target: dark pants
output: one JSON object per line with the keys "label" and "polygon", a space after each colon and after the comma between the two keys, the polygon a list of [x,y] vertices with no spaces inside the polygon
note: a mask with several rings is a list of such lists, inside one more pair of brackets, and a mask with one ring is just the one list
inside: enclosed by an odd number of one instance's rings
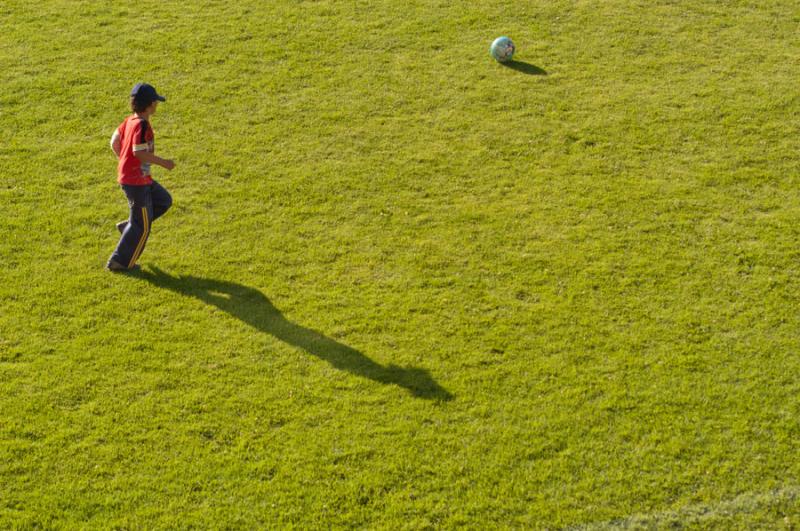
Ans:
{"label": "dark pants", "polygon": [[143,251],[149,235],[152,221],[164,214],[170,207],[172,203],[172,199],[168,191],[155,181],[151,185],[141,186],[121,185],[128,200],[130,211],[128,223],[111,258],[126,267],[132,267],[141,255]]}

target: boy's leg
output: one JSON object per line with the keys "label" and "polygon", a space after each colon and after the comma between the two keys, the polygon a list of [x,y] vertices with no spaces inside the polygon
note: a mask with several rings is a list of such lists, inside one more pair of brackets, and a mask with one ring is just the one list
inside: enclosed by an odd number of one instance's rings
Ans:
{"label": "boy's leg", "polygon": [[153,215],[153,211],[150,190],[148,186],[122,186],[128,199],[130,210],[129,222],[123,232],[116,249],[108,262],[114,261],[126,268],[132,268],[144,249],[150,230],[150,225]]}
{"label": "boy's leg", "polygon": [[[164,214],[172,205],[172,198],[168,191],[165,188],[155,181],[150,185],[151,191],[151,197],[153,208],[152,221]],[[118,222],[116,225],[117,230],[122,234],[130,221],[130,219]]]}
{"label": "boy's leg", "polygon": [[155,220],[166,212],[172,206],[172,197],[166,189],[154,180],[151,186],[151,192],[153,212],[153,220]]}

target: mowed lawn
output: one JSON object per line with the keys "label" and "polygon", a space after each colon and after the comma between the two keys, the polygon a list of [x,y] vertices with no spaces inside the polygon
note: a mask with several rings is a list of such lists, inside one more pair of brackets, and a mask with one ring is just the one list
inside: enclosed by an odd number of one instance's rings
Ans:
{"label": "mowed lawn", "polygon": [[[463,1],[149,1],[133,4],[72,0],[4,0],[0,5],[0,447],[0,527],[91,528],[485,528],[642,527],[796,528],[800,523],[800,96],[800,1],[550,1],[497,4]],[[174,208],[155,223],[137,275],[112,274],[102,269],[118,238],[114,224],[128,215],[108,137],[128,112],[127,94],[138,81],[148,81],[167,97],[152,120],[158,154],[176,160],[176,170],[153,172],[174,197]],[[489,43],[504,34],[517,43],[517,64],[506,68],[488,57]]]}

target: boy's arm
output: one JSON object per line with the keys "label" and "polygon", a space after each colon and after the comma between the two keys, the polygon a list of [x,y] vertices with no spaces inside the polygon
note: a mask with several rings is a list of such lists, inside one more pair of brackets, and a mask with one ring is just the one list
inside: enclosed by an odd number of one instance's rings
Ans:
{"label": "boy's arm", "polygon": [[145,150],[140,150],[138,151],[134,151],[134,154],[139,161],[146,163],[155,164],[163,167],[168,170],[174,169],[175,163],[171,160],[162,158],[152,153]]}
{"label": "boy's arm", "polygon": [[120,156],[121,144],[119,132],[115,130],[111,138],[110,143],[111,148],[114,152],[117,158],[121,157]]}

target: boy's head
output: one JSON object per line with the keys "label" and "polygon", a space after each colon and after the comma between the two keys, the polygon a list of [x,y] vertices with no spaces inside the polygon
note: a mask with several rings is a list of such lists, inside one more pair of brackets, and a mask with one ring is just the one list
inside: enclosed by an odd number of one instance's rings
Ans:
{"label": "boy's head", "polygon": [[130,95],[131,110],[136,113],[143,113],[149,111],[151,115],[155,110],[158,101],[165,101],[165,97],[159,95],[153,86],[146,83],[138,83],[133,88]]}

